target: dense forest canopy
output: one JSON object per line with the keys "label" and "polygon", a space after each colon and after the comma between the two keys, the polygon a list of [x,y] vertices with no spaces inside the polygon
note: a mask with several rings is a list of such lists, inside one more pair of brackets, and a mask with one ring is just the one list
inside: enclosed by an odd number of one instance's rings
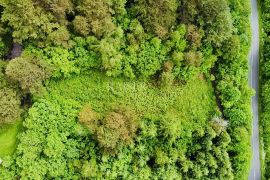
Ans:
{"label": "dense forest canopy", "polygon": [[[0,149],[0,156],[3,160],[0,166],[0,179],[139,179],[247,179],[251,155],[250,141],[251,129],[251,120],[250,99],[252,92],[248,85],[247,77],[248,71],[248,54],[250,42],[250,26],[249,21],[250,5],[248,0],[0,0],[0,87],[0,122],[3,127],[12,126],[17,121],[23,121],[22,128],[13,128],[20,130],[15,148],[10,154],[3,156]],[[19,44],[23,50],[19,57],[10,56],[14,43]],[[5,131],[0,129],[0,140]]]}

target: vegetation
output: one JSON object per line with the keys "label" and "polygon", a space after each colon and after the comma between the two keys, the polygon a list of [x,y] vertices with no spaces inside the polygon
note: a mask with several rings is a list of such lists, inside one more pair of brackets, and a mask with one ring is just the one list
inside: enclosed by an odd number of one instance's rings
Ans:
{"label": "vegetation", "polygon": [[19,57],[10,61],[7,66],[5,70],[6,75],[11,81],[18,82],[18,83],[22,90],[33,93],[34,94],[38,92],[42,86],[42,82],[46,80],[46,79],[50,77],[50,73],[45,63],[35,58],[27,57]]}
{"label": "vegetation", "polygon": [[5,148],[0,148],[0,158],[3,158],[7,156],[12,155],[15,151],[16,150],[17,138],[16,138],[21,128],[22,124],[20,120],[17,120],[15,123],[11,124],[6,124],[0,128],[0,143],[2,147],[4,147]]}
{"label": "vegetation", "polygon": [[20,100],[17,94],[11,89],[5,88],[0,90],[0,96],[1,100],[0,104],[1,108],[0,113],[0,122],[2,123],[6,123],[11,122],[14,120],[15,120],[20,117],[21,110],[20,107]]}
{"label": "vegetation", "polygon": [[261,69],[261,84],[262,82],[261,91],[261,118],[262,130],[263,128],[262,135],[263,141],[264,147],[263,145],[265,155],[264,168],[265,166],[264,173],[265,174],[263,174],[266,179],[270,178],[270,169],[269,171],[270,163],[270,153],[269,149],[270,145],[270,135],[269,137],[270,128],[269,130],[270,124],[269,126],[270,120],[270,103],[269,99],[270,87],[270,83],[269,79],[270,75],[270,63],[269,56],[270,58],[269,50],[270,46],[269,35],[270,30],[269,27],[270,21],[269,16],[270,12],[269,9],[270,5],[270,1],[266,0],[262,1],[261,0],[262,12],[263,35],[263,37],[262,35],[263,41],[262,55],[261,64],[262,62]]}
{"label": "vegetation", "polygon": [[[11,60],[0,61],[0,117],[1,123],[13,122],[21,117],[23,121],[23,127],[18,136],[18,143],[15,152],[4,153],[3,162],[0,166],[0,177],[7,179],[226,179],[247,179],[251,154],[250,150],[251,120],[250,100],[252,93],[247,81],[248,67],[248,54],[250,43],[249,21],[250,5],[248,0],[97,0],[61,0],[57,1],[47,0],[1,0],[0,5],[0,58],[5,59],[11,48],[9,42],[20,43],[24,48],[21,56]],[[2,137],[6,137],[8,132],[4,132]],[[3,151],[10,151],[5,146]],[[10,135],[13,141],[17,140]]]}

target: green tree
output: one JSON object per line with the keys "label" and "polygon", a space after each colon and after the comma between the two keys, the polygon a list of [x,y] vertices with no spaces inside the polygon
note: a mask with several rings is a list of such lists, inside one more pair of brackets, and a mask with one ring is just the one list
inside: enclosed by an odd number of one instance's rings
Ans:
{"label": "green tree", "polygon": [[69,13],[71,14],[74,9],[73,5],[72,0],[34,0],[36,4],[37,2],[39,6],[40,6],[47,11],[50,11],[58,21],[61,25],[67,25],[68,21],[67,20],[67,13]]}
{"label": "green tree", "polygon": [[137,130],[138,126],[134,112],[130,110],[118,110],[120,111],[112,112],[108,113],[107,115],[102,122],[102,126],[100,126],[97,130],[97,139],[99,143],[100,146],[106,150],[104,151],[113,152],[117,151],[119,147],[120,148],[125,145],[131,144],[133,141],[133,139]]}
{"label": "green tree", "polygon": [[[112,17],[114,13],[113,6],[113,4],[111,0],[85,0],[83,1],[79,1],[76,7],[76,9],[79,13],[79,17],[75,17],[74,26],[78,33],[82,33],[82,29],[84,30],[84,34],[83,35],[87,34],[92,33],[98,37],[101,37],[108,34],[114,30],[116,26],[113,22]],[[82,28],[78,27],[79,24],[85,25]],[[86,30],[87,27],[89,27],[88,32]],[[81,17],[85,17],[86,18],[81,18]]]}
{"label": "green tree", "polygon": [[8,78],[15,82],[18,82],[20,86],[24,91],[29,92],[34,94],[38,94],[42,88],[42,84],[45,80],[49,78],[51,74],[51,70],[47,64],[40,60],[34,57],[19,57],[10,61],[7,66],[6,70],[6,74]]}
{"label": "green tree", "polygon": [[230,11],[229,5],[227,0],[200,0],[199,4],[201,13],[203,18],[205,31],[206,33],[207,39],[215,45],[217,46],[221,46],[221,43],[228,39],[232,34],[233,30],[233,22],[232,17]]}
{"label": "green tree", "polygon": [[155,33],[159,38],[163,38],[167,37],[171,29],[171,27],[175,25],[177,17],[177,10],[180,3],[176,0],[135,0],[133,5],[132,6],[132,10],[135,17],[139,17],[137,18],[142,22],[145,29],[149,32]]}
{"label": "green tree", "polygon": [[[40,44],[44,46],[44,42],[43,41],[47,42],[46,39],[50,43],[58,45],[63,43],[64,46],[69,37],[69,32],[67,31],[65,26],[60,23],[61,20],[58,20],[50,11],[46,11],[46,8],[53,9],[46,6],[42,7],[40,3],[43,3],[39,0],[38,3],[35,3],[31,0],[7,0],[0,3],[3,7],[3,10],[1,20],[9,25],[13,29],[12,35],[15,42],[21,43],[26,40],[36,40],[40,42]],[[52,6],[56,8],[56,6]]]}
{"label": "green tree", "polygon": [[56,27],[56,24],[51,23],[53,17],[44,13],[43,9],[37,6],[34,6],[34,4],[32,0],[7,0],[1,3],[1,4],[4,8],[3,12],[2,17],[1,16],[2,21],[7,22],[13,29],[13,34],[12,34],[15,41],[20,43],[24,40],[32,38],[32,39],[36,39],[45,35],[44,33],[48,32],[53,30],[51,29]]}
{"label": "green tree", "polygon": [[79,33],[81,35],[85,36],[89,35],[89,31],[90,27],[88,26],[90,26],[87,19],[86,18],[86,17],[78,15],[78,17],[77,15],[73,21],[73,24],[75,32]]}

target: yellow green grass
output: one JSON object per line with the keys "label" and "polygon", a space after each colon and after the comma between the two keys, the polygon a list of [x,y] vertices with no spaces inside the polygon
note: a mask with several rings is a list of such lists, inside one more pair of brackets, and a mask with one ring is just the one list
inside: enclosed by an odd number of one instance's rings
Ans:
{"label": "yellow green grass", "polygon": [[1,127],[0,128],[0,158],[2,158],[5,156],[12,155],[16,148],[17,139],[17,135],[22,125],[22,121],[19,120],[14,123],[15,124],[4,125]]}

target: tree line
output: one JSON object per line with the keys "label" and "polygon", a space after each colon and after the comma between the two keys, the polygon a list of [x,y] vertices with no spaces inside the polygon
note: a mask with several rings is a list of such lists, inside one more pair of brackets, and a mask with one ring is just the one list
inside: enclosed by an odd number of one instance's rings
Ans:
{"label": "tree line", "polygon": [[265,154],[264,165],[264,174],[265,178],[269,178],[270,176],[270,153],[269,149],[270,145],[270,138],[269,134],[270,130],[270,100],[269,102],[270,96],[270,59],[269,60],[270,54],[269,55],[270,45],[270,39],[269,41],[270,30],[269,26],[270,22],[270,17],[269,19],[270,11],[269,12],[270,5],[270,1],[266,0],[263,0],[262,2],[261,0],[262,18],[263,29],[262,40],[263,44],[262,48],[261,67],[260,69],[261,73],[260,78],[261,76],[261,85],[260,89],[261,91],[260,95],[261,99],[261,116],[260,114],[262,128],[263,150]]}

